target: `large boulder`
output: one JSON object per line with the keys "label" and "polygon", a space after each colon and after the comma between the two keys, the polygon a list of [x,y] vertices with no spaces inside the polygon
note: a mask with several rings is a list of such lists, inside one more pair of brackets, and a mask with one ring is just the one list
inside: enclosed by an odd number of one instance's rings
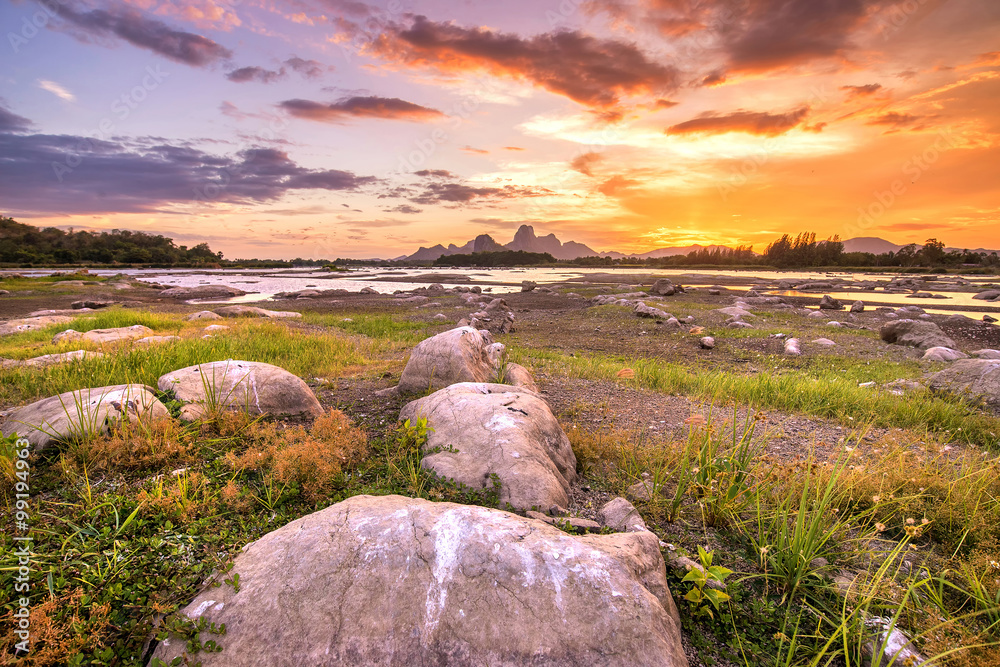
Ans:
{"label": "large boulder", "polygon": [[978,300],[997,300],[1000,296],[1000,290],[991,289],[993,290],[985,290],[974,294],[972,298]]}
{"label": "large boulder", "polygon": [[934,391],[951,393],[982,401],[996,408],[1000,408],[1000,359],[963,359],[954,362],[951,366],[930,376],[928,386]]}
{"label": "large boulder", "polygon": [[193,299],[227,298],[246,294],[246,292],[229,286],[221,285],[201,285],[189,287],[175,287],[163,290],[159,294],[160,297],[186,300]]}
{"label": "large boulder", "polygon": [[507,385],[479,383],[458,383],[407,404],[400,413],[400,420],[426,418],[431,431],[424,447],[423,467],[477,490],[492,487],[491,475],[496,475],[501,485],[499,501],[518,509],[541,508],[544,512],[554,505],[568,507],[570,485],[576,478],[576,459],[568,440],[546,402],[536,393]]}
{"label": "large boulder", "polygon": [[[463,326],[440,333],[419,343],[412,351],[396,388],[400,393],[420,393],[441,388],[460,382],[488,382],[500,378],[505,346],[494,341],[489,331]],[[526,369],[516,364],[508,363],[504,369],[504,383],[534,387],[534,383]]]}
{"label": "large boulder", "polygon": [[0,430],[5,437],[14,434],[26,438],[39,450],[62,440],[84,438],[106,432],[112,423],[125,419],[131,422],[139,419],[169,417],[168,409],[154,396],[151,388],[141,384],[124,384],[67,392],[35,402],[12,411],[0,425]]}
{"label": "large boulder", "polygon": [[828,295],[824,295],[820,300],[819,307],[822,310],[840,310],[844,308],[843,304],[839,300]]}
{"label": "large boulder", "polygon": [[186,404],[181,408],[181,418],[193,421],[216,409],[221,409],[269,415],[302,415],[315,418],[323,414],[323,410],[311,389],[298,377],[279,367],[267,363],[231,360],[200,364],[165,374],[158,379],[157,386],[162,391],[172,391],[179,401]]}
{"label": "large boulder", "polygon": [[678,287],[672,284],[671,280],[665,279],[657,279],[650,289],[650,293],[652,294],[664,296],[671,296],[678,292]]}
{"label": "large boulder", "polygon": [[0,323],[0,336],[38,330],[49,326],[68,323],[73,321],[73,317],[62,315],[41,315],[43,316],[14,319]]}
{"label": "large boulder", "polygon": [[957,348],[956,343],[944,333],[938,325],[929,321],[906,319],[899,319],[887,322],[880,327],[880,335],[883,341],[892,344],[912,346],[922,350],[926,350],[933,347]]}
{"label": "large boulder", "polygon": [[[356,496],[292,522],[248,545],[236,558],[228,577],[239,577],[239,586],[206,587],[181,613],[188,618],[226,626],[226,636],[202,635],[201,641],[217,640],[223,651],[193,655],[206,667],[384,665],[390,667],[465,665],[592,667],[647,665],[686,667],[676,609],[667,585],[658,539],[649,531],[574,537],[542,522],[493,509],[392,496]],[[152,657],[168,663],[184,654],[186,640],[172,636],[157,646]]]}
{"label": "large boulder", "polygon": [[82,341],[101,345],[116,344],[131,340],[136,340],[148,337],[154,334],[153,330],[143,325],[131,325],[133,326],[104,329],[95,329],[85,332],[81,332],[71,329],[55,334],[51,343],[74,342]]}
{"label": "large boulder", "polygon": [[215,313],[224,317],[231,318],[245,317],[262,318],[282,319],[287,318],[301,318],[303,314],[293,311],[274,311],[258,307],[237,305],[226,306],[215,309]]}

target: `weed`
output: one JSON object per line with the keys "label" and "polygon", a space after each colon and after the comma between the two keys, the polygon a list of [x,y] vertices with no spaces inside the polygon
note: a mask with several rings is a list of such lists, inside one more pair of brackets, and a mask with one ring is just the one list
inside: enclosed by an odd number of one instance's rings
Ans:
{"label": "weed", "polygon": [[712,565],[713,553],[706,550],[699,545],[698,551],[701,568],[692,567],[682,581],[693,584],[684,597],[690,604],[695,618],[706,616],[710,619],[714,617],[712,609],[718,612],[722,603],[727,601],[731,598],[726,592],[707,586],[711,581],[722,585],[733,571],[721,566]]}

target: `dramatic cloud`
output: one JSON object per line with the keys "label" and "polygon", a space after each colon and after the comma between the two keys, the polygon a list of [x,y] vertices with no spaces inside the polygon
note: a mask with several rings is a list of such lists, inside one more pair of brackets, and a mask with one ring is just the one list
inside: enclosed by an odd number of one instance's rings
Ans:
{"label": "dramatic cloud", "polygon": [[387,98],[372,96],[365,97],[351,97],[335,103],[326,104],[308,100],[294,99],[281,102],[279,106],[295,117],[322,122],[341,122],[350,117],[390,119],[413,121],[425,121],[432,120],[445,116],[439,111],[395,98]]}
{"label": "dramatic cloud", "polygon": [[732,3],[720,3],[719,12],[730,12],[730,21],[719,21],[719,29],[732,70],[761,71],[791,65],[798,65],[810,60],[843,56],[852,45],[851,36],[878,9],[893,4],[893,0],[750,0],[738,4],[745,8],[743,12],[733,10]]}
{"label": "dramatic cloud", "polygon": [[496,32],[481,28],[466,28],[417,16],[409,27],[392,24],[368,46],[372,54],[408,67],[426,67],[448,72],[482,70],[496,76],[527,80],[535,85],[588,106],[607,107],[617,104],[620,96],[672,90],[678,86],[678,73],[676,69],[650,58],[631,43],[594,37],[577,31],[560,31],[524,38],[514,34]]}
{"label": "dramatic cloud", "polygon": [[666,134],[702,133],[709,134],[719,134],[729,132],[742,132],[766,136],[776,136],[784,133],[801,124],[809,113],[808,107],[801,108],[782,114],[774,114],[766,112],[737,111],[729,114],[721,115],[716,112],[709,112],[691,120],[672,126],[666,130]]}
{"label": "dramatic cloud", "polygon": [[14,113],[0,105],[0,132],[20,132],[27,131],[32,125],[31,121]]}
{"label": "dramatic cloud", "polygon": [[423,205],[444,204],[496,204],[503,200],[530,198],[555,194],[546,188],[508,185],[500,187],[476,187],[457,182],[431,182],[421,185],[421,192],[410,198],[410,202]]}
{"label": "dramatic cloud", "polygon": [[854,85],[849,85],[841,86],[840,89],[846,91],[848,101],[858,98],[872,95],[882,89],[882,85],[877,83],[858,86]]}
{"label": "dramatic cloud", "polygon": [[262,83],[271,83],[285,77],[285,70],[283,69],[277,71],[267,70],[258,66],[248,66],[231,71],[226,74],[226,78],[234,82],[241,83],[254,81]]}
{"label": "dramatic cloud", "polygon": [[[167,205],[201,202],[256,203],[278,199],[288,191],[300,189],[352,191],[378,181],[373,176],[361,177],[347,171],[306,169],[297,165],[284,152],[265,148],[248,149],[231,156],[216,156],[188,147],[154,144],[145,147],[78,136],[0,133],[0,198],[8,210],[35,213],[70,213],[150,212]],[[12,126],[6,115],[0,110],[0,128]],[[14,115],[13,129],[24,129],[24,120]]]}
{"label": "dramatic cloud", "polygon": [[53,2],[47,5],[77,31],[102,37],[115,36],[137,47],[149,50],[175,61],[192,66],[205,66],[232,57],[230,51],[212,40],[197,34],[174,29],[159,20],[148,18],[136,10],[122,7],[111,10],[97,9],[81,12],[65,3]]}

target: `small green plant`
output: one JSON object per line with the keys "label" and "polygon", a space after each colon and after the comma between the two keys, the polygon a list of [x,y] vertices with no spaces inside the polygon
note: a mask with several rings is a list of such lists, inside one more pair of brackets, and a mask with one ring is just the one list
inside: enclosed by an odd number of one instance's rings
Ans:
{"label": "small green plant", "polygon": [[511,366],[510,354],[506,347],[504,347],[493,367],[489,381],[493,383],[502,384],[507,384],[507,375]]}
{"label": "small green plant", "polygon": [[401,450],[419,453],[422,447],[427,443],[429,435],[434,429],[428,426],[428,421],[426,417],[417,417],[415,424],[409,419],[405,420],[398,430],[398,441]]}
{"label": "small green plant", "polygon": [[692,587],[684,596],[691,606],[693,615],[697,617],[707,617],[714,620],[713,609],[719,611],[720,605],[730,599],[730,594],[709,585],[711,581],[724,586],[726,578],[733,572],[729,569],[721,566],[712,565],[713,559],[713,552],[706,551],[703,547],[698,546],[698,553],[701,567],[692,567],[682,581],[693,583]]}
{"label": "small green plant", "polygon": [[731,427],[731,442],[724,448],[723,439],[710,424],[693,432],[700,441],[697,456],[697,466],[691,473],[691,489],[698,501],[706,525],[714,527],[725,526],[733,519],[750,503],[752,496],[751,492],[757,482],[756,463],[765,446],[765,440],[756,436],[756,425],[765,418],[762,413],[748,410],[741,428],[737,426],[735,405]]}

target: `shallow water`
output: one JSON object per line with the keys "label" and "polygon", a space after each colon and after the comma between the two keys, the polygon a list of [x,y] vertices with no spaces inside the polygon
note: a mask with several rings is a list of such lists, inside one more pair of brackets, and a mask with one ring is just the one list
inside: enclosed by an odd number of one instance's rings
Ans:
{"label": "shallow water", "polygon": [[[277,293],[313,288],[321,290],[341,288],[355,293],[367,287],[383,295],[427,286],[428,281],[419,278],[431,274],[446,274],[460,278],[448,281],[447,286],[479,286],[495,295],[520,291],[521,281],[529,280],[541,285],[570,281],[584,281],[590,274],[608,274],[616,276],[662,276],[687,286],[706,286],[728,277],[737,277],[748,284],[781,280],[828,280],[836,278],[857,281],[887,281],[900,275],[847,272],[769,271],[719,269],[690,271],[635,268],[590,267],[569,269],[561,268],[526,268],[496,269],[440,267],[393,269],[365,268],[342,272],[328,272],[306,267],[295,269],[213,269],[198,271],[187,269],[153,269],[91,270],[92,274],[100,276],[123,274],[144,282],[158,283],[169,286],[228,285],[249,293],[224,300],[204,300],[197,303],[243,303],[272,300]],[[982,301],[972,299],[972,293],[938,292],[928,289],[931,294],[943,294],[948,299],[908,299],[905,294],[888,294],[880,291],[842,290],[823,292],[848,303],[858,299],[872,305],[887,303],[915,304],[932,313],[954,313],[952,306],[976,307],[976,311],[961,311],[971,317],[981,318],[983,314],[997,312]],[[769,294],[818,297],[821,292],[769,291]],[[997,278],[989,276],[961,276],[972,284],[992,282]],[[26,276],[50,275],[52,270],[16,270]],[[409,277],[417,280],[399,281]]]}

